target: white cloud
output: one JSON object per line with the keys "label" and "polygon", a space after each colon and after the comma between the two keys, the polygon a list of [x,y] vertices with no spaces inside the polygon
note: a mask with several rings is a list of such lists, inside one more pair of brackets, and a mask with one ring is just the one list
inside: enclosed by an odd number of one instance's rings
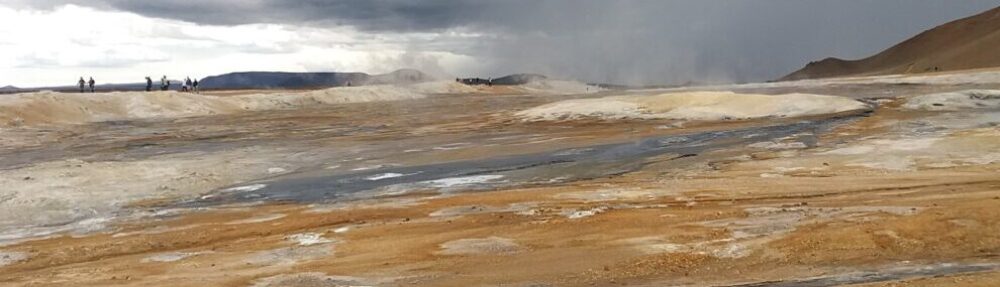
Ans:
{"label": "white cloud", "polygon": [[10,84],[24,87],[62,85],[72,85],[79,76],[93,77],[101,83],[140,82],[145,76],[198,77],[237,71],[357,71],[380,73],[408,67],[422,69],[444,76],[448,70],[462,70],[473,65],[474,59],[452,52],[433,49],[454,47],[458,43],[471,42],[482,35],[457,31],[401,34],[394,33],[364,34],[349,27],[320,28],[273,24],[258,24],[231,26],[211,26],[179,21],[145,17],[127,12],[107,11],[72,5],[65,5],[49,11],[0,7],[0,49],[0,86]]}

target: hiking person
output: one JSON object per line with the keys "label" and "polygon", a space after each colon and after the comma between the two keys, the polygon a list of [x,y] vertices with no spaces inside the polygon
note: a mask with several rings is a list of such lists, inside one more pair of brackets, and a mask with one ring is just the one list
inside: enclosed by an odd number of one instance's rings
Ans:
{"label": "hiking person", "polygon": [[85,85],[86,83],[83,77],[80,77],[79,81],[78,82],[79,89],[80,93],[84,93],[85,91]]}
{"label": "hiking person", "polygon": [[193,92],[198,93],[199,91],[199,81],[198,79],[194,79],[192,84]]}
{"label": "hiking person", "polygon": [[91,77],[90,77],[88,82],[91,93],[95,93],[95,80]]}
{"label": "hiking person", "polygon": [[146,82],[146,91],[149,92],[151,91],[153,82],[149,76],[147,76],[146,78],[145,76]]}
{"label": "hiking person", "polygon": [[161,79],[161,91],[165,91],[168,89],[169,85],[169,81],[168,81],[166,76],[164,75]]}
{"label": "hiking person", "polygon": [[185,81],[182,87],[182,91],[186,92],[190,92],[191,90],[192,84],[192,80],[189,78],[191,77],[186,77]]}

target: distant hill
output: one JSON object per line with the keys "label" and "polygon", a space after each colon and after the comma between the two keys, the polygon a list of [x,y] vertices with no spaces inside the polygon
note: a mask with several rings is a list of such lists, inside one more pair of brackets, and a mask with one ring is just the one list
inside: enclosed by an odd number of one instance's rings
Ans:
{"label": "distant hill", "polygon": [[433,78],[419,71],[410,69],[401,69],[388,74],[372,75],[361,73],[340,73],[334,72],[312,73],[268,72],[239,72],[207,77],[200,81],[199,87],[203,89],[292,89],[315,88],[334,87],[352,85],[356,86],[367,85],[394,84],[407,84],[424,82],[433,80]]}
{"label": "distant hill", "polygon": [[20,90],[20,89],[14,86],[8,85],[9,86],[0,87],[0,92],[15,92]]}
{"label": "distant hill", "polygon": [[534,74],[513,74],[495,79],[493,79],[493,85],[520,85],[535,81],[544,80],[548,78],[544,75]]}
{"label": "distant hill", "polygon": [[[297,73],[275,72],[240,72],[208,77],[201,79],[198,86],[202,89],[301,89],[346,86],[348,82],[354,85],[403,84],[426,82],[434,79],[418,70],[402,69],[390,73],[378,75],[370,75],[363,73]],[[98,92],[119,91],[141,91],[145,89],[145,82],[137,83],[121,83],[97,84],[96,88]],[[48,90],[64,92],[78,92],[78,87],[74,85],[26,88],[18,88],[10,86],[0,88],[0,93],[25,92]],[[171,85],[170,90],[180,90],[182,80],[170,79]],[[159,79],[154,79],[153,89],[158,91],[160,83]]]}
{"label": "distant hill", "polygon": [[833,77],[916,73],[995,67],[1000,66],[1000,6],[977,15],[953,21],[923,32],[882,52],[868,58],[857,60],[847,60],[832,58],[810,63],[803,68],[784,77],[779,80],[792,80]]}
{"label": "distant hill", "polygon": [[521,85],[536,81],[548,79],[546,76],[537,74],[514,74],[493,79],[475,78],[461,78],[457,80],[468,85],[484,85],[488,84],[497,85]]}

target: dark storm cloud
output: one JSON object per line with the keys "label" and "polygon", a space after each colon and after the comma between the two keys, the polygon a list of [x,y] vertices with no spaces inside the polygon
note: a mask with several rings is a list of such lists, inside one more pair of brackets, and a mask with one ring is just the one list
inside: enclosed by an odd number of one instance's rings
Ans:
{"label": "dark storm cloud", "polygon": [[68,3],[77,5],[116,9],[135,13],[146,16],[180,20],[202,24],[219,25],[232,25],[266,23],[328,25],[347,25],[370,31],[422,31],[443,29],[477,22],[476,16],[484,11],[498,11],[487,8],[519,4],[529,5],[534,1],[505,1],[497,3],[485,1],[445,1],[435,0],[423,1],[401,0],[249,0],[203,0],[199,1],[181,0],[140,1],[128,0],[97,0],[93,1],[55,0],[39,0],[37,1],[22,1],[21,5],[45,9]]}
{"label": "dark storm cloud", "polygon": [[[935,25],[977,13],[997,5],[996,0],[857,0],[853,1],[805,0],[717,1],[695,0],[606,1],[602,0],[514,0],[492,1],[470,0],[441,1],[389,0],[261,0],[239,1],[209,0],[166,0],[152,1],[96,0],[76,4],[134,12],[146,16],[181,20],[204,24],[231,25],[258,23],[277,23],[318,27],[351,26],[368,33],[436,32],[455,29],[483,34],[471,42],[439,48],[483,59],[481,65],[466,67],[457,73],[481,73],[486,76],[517,72],[534,72],[593,81],[640,84],[694,81],[756,81],[776,78],[800,67],[806,62],[829,56],[852,58],[868,56]],[[68,1],[42,0],[27,3],[45,9]],[[414,43],[415,50],[432,45],[428,43]]]}

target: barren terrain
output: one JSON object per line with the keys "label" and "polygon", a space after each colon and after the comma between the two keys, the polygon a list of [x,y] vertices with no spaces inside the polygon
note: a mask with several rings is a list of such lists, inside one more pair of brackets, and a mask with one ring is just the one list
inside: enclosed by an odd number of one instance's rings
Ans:
{"label": "barren terrain", "polygon": [[[172,113],[81,112],[63,119],[58,112],[30,118],[36,106],[7,102],[0,110],[9,123],[0,130],[0,286],[435,286],[995,286],[1000,283],[1000,107],[1000,80],[990,71],[916,78],[865,78],[659,90],[603,91],[570,83],[549,83],[523,87],[470,88],[448,84],[357,90],[276,92],[290,105],[229,109],[234,103],[270,99],[265,91],[217,92],[210,96],[164,94],[150,97],[227,105],[217,110],[166,109]],[[710,102],[695,101],[690,90],[735,92]],[[20,101],[60,101],[62,94],[18,95]],[[563,116],[537,117],[529,111],[558,107]],[[763,101],[768,106],[747,114],[745,109]],[[639,104],[617,109],[608,100]],[[119,102],[122,95],[105,96]]]}

